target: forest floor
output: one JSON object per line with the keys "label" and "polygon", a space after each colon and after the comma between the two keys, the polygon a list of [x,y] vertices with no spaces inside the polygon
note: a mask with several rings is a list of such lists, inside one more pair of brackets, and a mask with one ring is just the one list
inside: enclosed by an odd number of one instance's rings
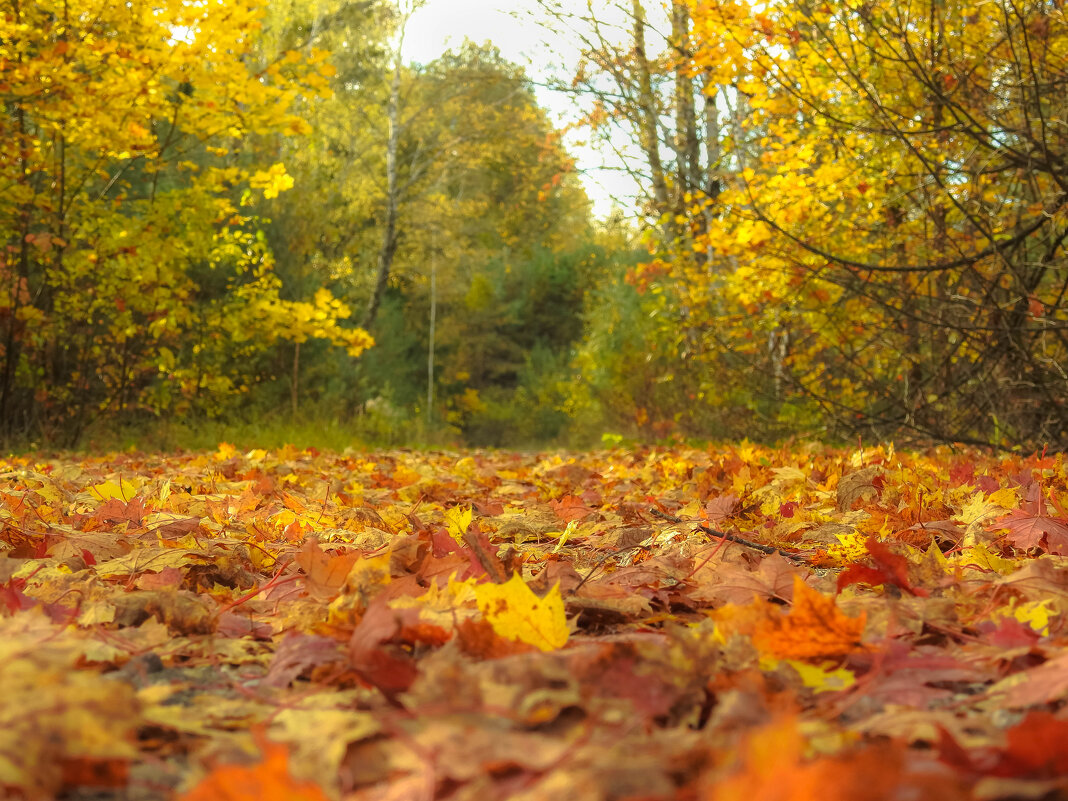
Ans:
{"label": "forest floor", "polygon": [[0,797],[39,799],[524,799],[735,799],[1046,798],[1068,790],[1068,470],[1062,455],[990,455],[950,448],[910,454],[883,447],[841,452],[816,445],[774,449],[743,444],[698,450],[638,449],[579,454],[251,451],[85,458],[11,457],[0,465]]}

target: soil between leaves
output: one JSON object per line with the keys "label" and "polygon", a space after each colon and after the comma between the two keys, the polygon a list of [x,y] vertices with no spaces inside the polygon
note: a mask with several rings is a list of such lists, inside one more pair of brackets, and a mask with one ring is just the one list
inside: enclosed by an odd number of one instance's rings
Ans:
{"label": "soil between leaves", "polygon": [[[703,450],[621,450],[579,455],[399,452],[337,455],[291,449],[173,456],[121,455],[83,461],[25,458],[0,461],[0,786],[3,797],[92,799],[576,799],[1041,798],[1068,791],[1068,661],[1064,619],[1068,589],[1068,487],[1063,456],[990,456],[946,449],[917,454],[882,448],[845,452],[807,445],[776,450],[744,445]],[[780,549],[768,555],[735,539]]]}

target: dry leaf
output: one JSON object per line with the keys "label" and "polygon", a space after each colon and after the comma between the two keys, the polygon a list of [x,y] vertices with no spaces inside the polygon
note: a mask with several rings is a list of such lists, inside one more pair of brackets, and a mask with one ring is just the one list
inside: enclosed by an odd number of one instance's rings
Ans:
{"label": "dry leaf", "polygon": [[800,577],[795,577],[793,603],[789,613],[785,615],[771,615],[757,626],[753,636],[753,643],[762,652],[780,659],[826,659],[866,650],[861,640],[866,620],[864,613],[855,618],[848,617],[838,610],[834,600],[809,587]]}
{"label": "dry leaf", "polygon": [[543,598],[539,598],[515,572],[510,580],[502,584],[482,584],[475,587],[477,603],[484,617],[500,636],[530,644],[544,651],[554,650],[562,647],[567,643],[569,635],[565,614],[564,603],[557,585]]}
{"label": "dry leaf", "polygon": [[285,746],[273,743],[258,735],[262,761],[252,765],[222,765],[216,768],[193,788],[179,797],[179,801],[330,801],[319,786],[311,782],[296,782],[289,771],[289,751]]}

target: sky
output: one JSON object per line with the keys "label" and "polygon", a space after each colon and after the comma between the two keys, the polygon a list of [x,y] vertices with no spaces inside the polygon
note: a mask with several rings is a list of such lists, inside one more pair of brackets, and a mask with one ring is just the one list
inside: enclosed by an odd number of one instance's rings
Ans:
{"label": "sky", "polygon": [[[467,37],[479,44],[489,39],[498,47],[505,58],[526,68],[529,76],[536,82],[547,76],[554,62],[573,66],[578,60],[578,51],[565,41],[555,40],[550,47],[544,40],[547,33],[527,15],[536,8],[535,0],[428,0],[427,4],[414,15],[407,28],[403,52],[406,60],[424,63],[431,61],[451,47],[459,46]],[[612,161],[595,150],[572,142],[569,148],[583,174],[583,181],[597,216],[606,216],[613,210],[613,197],[625,198],[634,193],[634,186],[630,178],[604,167]],[[574,114],[574,100],[545,89],[536,89],[540,104],[549,110],[551,118],[559,124]],[[578,10],[585,10],[587,0],[570,0]]]}
{"label": "sky", "polygon": [[492,40],[510,60],[526,63],[527,56],[543,57],[545,48],[541,41],[541,31],[532,23],[524,24],[508,12],[523,14],[533,4],[522,0],[430,0],[413,17],[406,31],[405,54],[410,60],[429,61],[438,56],[451,46],[461,44],[465,37],[480,43],[486,40]]}

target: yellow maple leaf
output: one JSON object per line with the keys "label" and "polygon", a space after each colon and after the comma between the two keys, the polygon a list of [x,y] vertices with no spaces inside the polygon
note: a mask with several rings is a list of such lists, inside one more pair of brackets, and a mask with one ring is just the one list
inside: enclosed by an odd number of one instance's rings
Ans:
{"label": "yellow maple leaf", "polygon": [[121,478],[113,481],[108,481],[88,487],[87,490],[92,497],[103,501],[117,499],[128,502],[135,496],[142,482],[136,482]]}
{"label": "yellow maple leaf", "polygon": [[472,521],[473,511],[471,507],[463,507],[457,506],[449,509],[444,513],[444,518],[447,530],[456,542],[463,544],[463,537]]}
{"label": "yellow maple leaf", "polygon": [[935,557],[947,568],[947,572],[952,573],[955,568],[970,568],[985,571],[992,571],[1001,575],[1008,575],[1018,569],[1019,563],[1015,560],[1003,558],[992,547],[982,544],[978,544],[963,548],[950,559],[946,558],[936,546],[932,546]]}
{"label": "yellow maple leaf", "polygon": [[804,686],[811,688],[816,692],[839,691],[854,685],[856,680],[855,673],[843,667],[835,667],[833,663],[812,664],[798,660],[785,660],[785,662],[797,672]]}
{"label": "yellow maple leaf", "polygon": [[965,525],[965,535],[961,543],[966,547],[976,546],[979,535],[984,531],[985,527],[992,519],[1017,506],[1018,498],[1014,489],[1010,488],[1002,488],[984,497],[983,492],[977,492],[965,503],[955,518]]}
{"label": "yellow maple leaf", "polygon": [[435,582],[431,583],[426,593],[417,597],[403,595],[390,601],[389,606],[394,609],[417,608],[421,620],[431,623],[447,630],[452,630],[458,622],[477,617],[479,613],[474,608],[476,596],[477,580],[473,578],[461,582],[455,579],[455,572],[449,579],[446,587]]}
{"label": "yellow maple leaf", "polygon": [[1009,608],[1008,613],[1017,620],[1044,636],[1049,636],[1049,622],[1057,613],[1052,607],[1052,601],[1047,599],[1016,604],[1015,599]]}
{"label": "yellow maple leaf", "polygon": [[220,442],[215,455],[216,460],[226,460],[234,457],[237,455],[237,451],[236,447],[229,443],[224,442]]}
{"label": "yellow maple leaf", "polygon": [[544,598],[538,597],[516,572],[505,584],[484,584],[475,586],[475,593],[478,606],[484,618],[501,637],[526,643],[547,652],[565,646],[569,636],[562,597],[557,584]]}

